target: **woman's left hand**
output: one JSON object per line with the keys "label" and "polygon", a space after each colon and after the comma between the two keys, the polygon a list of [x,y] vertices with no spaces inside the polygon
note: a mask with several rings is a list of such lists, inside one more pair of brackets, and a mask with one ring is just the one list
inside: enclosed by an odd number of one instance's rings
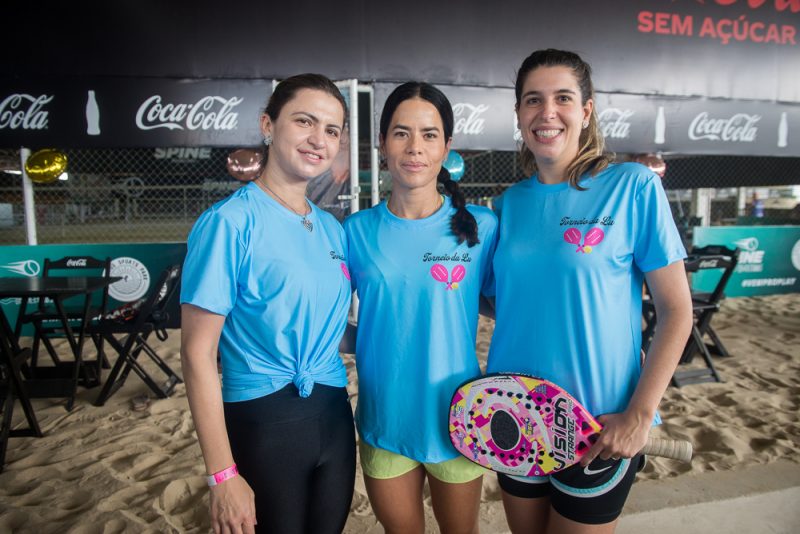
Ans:
{"label": "woman's left hand", "polygon": [[581,466],[587,466],[597,457],[606,460],[610,458],[630,458],[638,454],[646,444],[653,418],[648,418],[641,414],[633,413],[626,410],[625,412],[601,415],[597,419],[604,427],[597,440],[581,460]]}

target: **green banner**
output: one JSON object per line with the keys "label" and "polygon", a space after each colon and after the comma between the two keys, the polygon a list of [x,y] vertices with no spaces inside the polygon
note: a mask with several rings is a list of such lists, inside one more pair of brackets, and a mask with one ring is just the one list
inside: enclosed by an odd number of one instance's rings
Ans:
{"label": "green banner", "polygon": [[[800,226],[717,226],[694,228],[693,246],[722,245],[740,248],[739,262],[725,289],[726,296],[751,296],[784,293],[800,292]],[[721,270],[695,272],[692,278],[692,288],[699,291],[712,291],[721,275]]]}
{"label": "green banner", "polygon": [[[111,257],[111,275],[124,278],[109,287],[109,298],[107,312],[111,313],[122,306],[146,297],[158,281],[163,270],[174,264],[182,264],[186,253],[186,243],[123,243],[119,244],[61,244],[30,246],[0,246],[0,276],[9,277],[40,277],[45,258],[57,259],[69,256],[86,255],[101,259]],[[20,299],[2,299],[0,303],[13,328],[19,312]],[[178,328],[180,319],[178,298],[170,302],[168,326]],[[29,324],[23,331],[23,335],[32,335],[32,328]],[[99,305],[101,296],[97,294],[93,303]],[[36,302],[29,302],[28,310],[31,311]]]}

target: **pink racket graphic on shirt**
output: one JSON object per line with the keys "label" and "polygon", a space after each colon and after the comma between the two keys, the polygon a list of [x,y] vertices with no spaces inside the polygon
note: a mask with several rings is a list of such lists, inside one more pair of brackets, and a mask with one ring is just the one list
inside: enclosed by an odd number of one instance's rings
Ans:
{"label": "pink racket graphic on shirt", "polygon": [[453,269],[451,273],[451,278],[450,289],[458,289],[458,283],[462,281],[465,277],[466,271],[463,265],[456,265]]}
{"label": "pink racket graphic on shirt", "polygon": [[576,252],[591,253],[594,246],[600,243],[604,238],[604,233],[602,229],[598,228],[593,228],[588,231],[583,239],[583,244],[581,244],[582,235],[580,231],[574,228],[570,228],[564,232],[564,240],[569,243],[577,246],[575,253]]}
{"label": "pink racket graphic on shirt", "polygon": [[564,232],[564,240],[568,243],[573,244],[577,246],[576,252],[583,250],[582,249],[580,242],[582,235],[580,231],[574,228],[570,228]]}
{"label": "pink racket graphic on shirt", "polygon": [[350,281],[351,277],[347,266],[343,261],[340,266],[343,273],[347,280]]}
{"label": "pink racket graphic on shirt", "polygon": [[432,266],[430,271],[432,276],[435,280],[446,284],[446,290],[453,290],[458,289],[458,283],[464,279],[466,271],[463,265],[456,265],[453,269],[451,274],[446,267],[437,263]]}

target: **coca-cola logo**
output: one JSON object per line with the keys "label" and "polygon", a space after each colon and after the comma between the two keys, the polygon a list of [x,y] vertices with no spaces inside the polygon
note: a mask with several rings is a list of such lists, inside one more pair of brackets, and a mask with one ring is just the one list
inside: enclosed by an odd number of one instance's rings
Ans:
{"label": "coca-cola logo", "polygon": [[37,96],[26,94],[11,94],[0,103],[0,129],[16,129],[37,130],[46,129],[48,126],[48,112],[42,108],[51,101],[55,95],[48,95],[44,94]]}
{"label": "coca-cola logo", "polygon": [[485,104],[474,105],[469,103],[460,102],[453,105],[454,119],[455,117],[454,134],[475,135],[479,135],[483,133],[485,126],[484,119],[480,116],[490,108]]}
{"label": "coca-cola logo", "polygon": [[176,104],[168,103],[162,103],[161,95],[153,95],[144,101],[139,108],[136,115],[136,126],[143,130],[150,130],[158,128],[198,130],[232,130],[236,128],[238,123],[238,113],[231,111],[244,100],[238,97],[225,98],[220,96],[206,96],[191,104],[180,103]]}
{"label": "coca-cola logo", "polygon": [[630,137],[631,124],[629,120],[635,113],[633,110],[627,109],[607,108],[598,114],[598,120],[602,133],[605,138],[622,139],[626,139]]}
{"label": "coca-cola logo", "polygon": [[690,125],[688,133],[690,139],[695,140],[705,139],[718,141],[735,142],[754,142],[758,131],[756,123],[761,119],[761,115],[738,113],[729,118],[711,118],[707,112],[702,112],[693,119]]}
{"label": "coca-cola logo", "polygon": [[66,263],[67,268],[68,267],[85,267],[87,266],[87,262],[86,258],[80,258],[76,259],[68,259]]}

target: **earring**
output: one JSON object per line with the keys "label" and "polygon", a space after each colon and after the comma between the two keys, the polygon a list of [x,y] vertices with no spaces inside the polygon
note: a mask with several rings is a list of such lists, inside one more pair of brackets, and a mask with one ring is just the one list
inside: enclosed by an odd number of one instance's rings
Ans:
{"label": "earring", "polygon": [[269,134],[265,136],[263,142],[266,147],[270,146],[272,142],[272,138]]}
{"label": "earring", "polygon": [[584,129],[588,128],[589,124],[589,122],[588,120],[584,120],[582,124],[582,128]]}

